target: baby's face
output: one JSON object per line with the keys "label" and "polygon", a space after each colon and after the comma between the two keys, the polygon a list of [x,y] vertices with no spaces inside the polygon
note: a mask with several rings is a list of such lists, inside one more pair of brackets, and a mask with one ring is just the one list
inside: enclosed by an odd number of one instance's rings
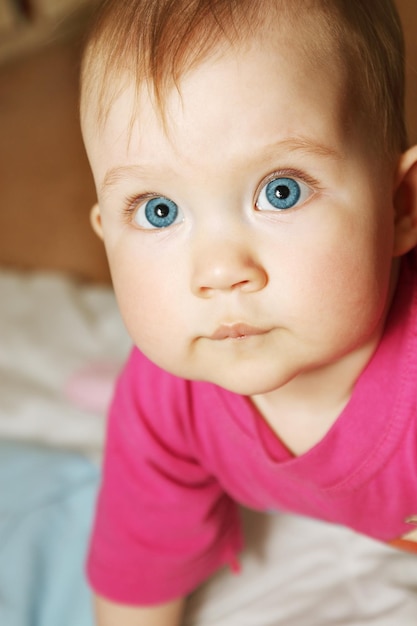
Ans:
{"label": "baby's face", "polygon": [[392,264],[393,232],[392,182],[367,149],[366,130],[347,114],[341,68],[322,59],[307,59],[294,33],[286,38],[265,35],[245,49],[229,50],[206,61],[185,76],[180,85],[180,94],[173,89],[165,101],[169,134],[143,91],[133,129],[129,125],[134,99],[133,90],[126,90],[113,106],[102,132],[91,126],[84,134],[97,186],[101,220],[96,227],[102,231],[121,312],[133,340],[148,357],[162,367],[181,377],[206,380],[245,395],[261,394],[278,388],[291,380],[330,365],[367,361],[378,340],[386,311]]}

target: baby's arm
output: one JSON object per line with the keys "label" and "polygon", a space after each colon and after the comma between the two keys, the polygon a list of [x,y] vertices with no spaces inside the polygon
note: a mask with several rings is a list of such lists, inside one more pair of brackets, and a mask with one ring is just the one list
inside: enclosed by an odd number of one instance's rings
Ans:
{"label": "baby's arm", "polygon": [[129,607],[113,603],[96,595],[95,602],[97,626],[179,626],[183,611],[184,601],[181,599],[166,604],[151,608],[143,607]]}

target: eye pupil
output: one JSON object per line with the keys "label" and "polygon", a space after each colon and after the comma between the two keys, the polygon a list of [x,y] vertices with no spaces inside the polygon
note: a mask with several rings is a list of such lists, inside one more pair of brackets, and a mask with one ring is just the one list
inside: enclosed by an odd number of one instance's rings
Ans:
{"label": "eye pupil", "polygon": [[166,218],[168,215],[170,210],[169,207],[165,204],[157,204],[154,209],[155,215],[159,218]]}
{"label": "eye pupil", "polygon": [[287,199],[290,195],[290,190],[288,186],[284,185],[279,185],[276,189],[275,194],[278,199],[283,199],[283,200]]}

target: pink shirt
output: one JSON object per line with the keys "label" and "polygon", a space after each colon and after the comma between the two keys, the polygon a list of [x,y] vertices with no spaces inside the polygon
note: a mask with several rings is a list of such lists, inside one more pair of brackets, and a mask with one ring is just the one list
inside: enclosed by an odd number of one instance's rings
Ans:
{"label": "pink shirt", "polygon": [[185,381],[162,371],[134,348],[120,379],[111,409],[104,473],[88,565],[91,584],[99,594],[119,602],[135,604],[153,604],[188,594],[223,563],[233,563],[242,544],[237,502],[254,509],[290,511],[344,525],[382,541],[390,541],[413,529],[404,520],[417,512],[417,426],[416,411],[417,389],[417,301],[416,272],[408,259],[403,265],[400,281],[382,340],[375,354],[358,381],[348,404],[326,436],[306,454],[295,458],[269,428],[248,399],[208,383]]}

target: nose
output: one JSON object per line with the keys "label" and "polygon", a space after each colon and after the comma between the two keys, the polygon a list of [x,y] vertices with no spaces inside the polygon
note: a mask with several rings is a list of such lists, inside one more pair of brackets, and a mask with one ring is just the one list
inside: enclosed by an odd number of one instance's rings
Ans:
{"label": "nose", "polygon": [[197,246],[194,252],[194,257],[192,277],[192,292],[199,297],[210,298],[218,292],[228,292],[238,290],[246,293],[257,292],[264,288],[268,281],[267,272],[248,247],[241,243],[229,240],[217,241],[211,244],[207,243]]}

